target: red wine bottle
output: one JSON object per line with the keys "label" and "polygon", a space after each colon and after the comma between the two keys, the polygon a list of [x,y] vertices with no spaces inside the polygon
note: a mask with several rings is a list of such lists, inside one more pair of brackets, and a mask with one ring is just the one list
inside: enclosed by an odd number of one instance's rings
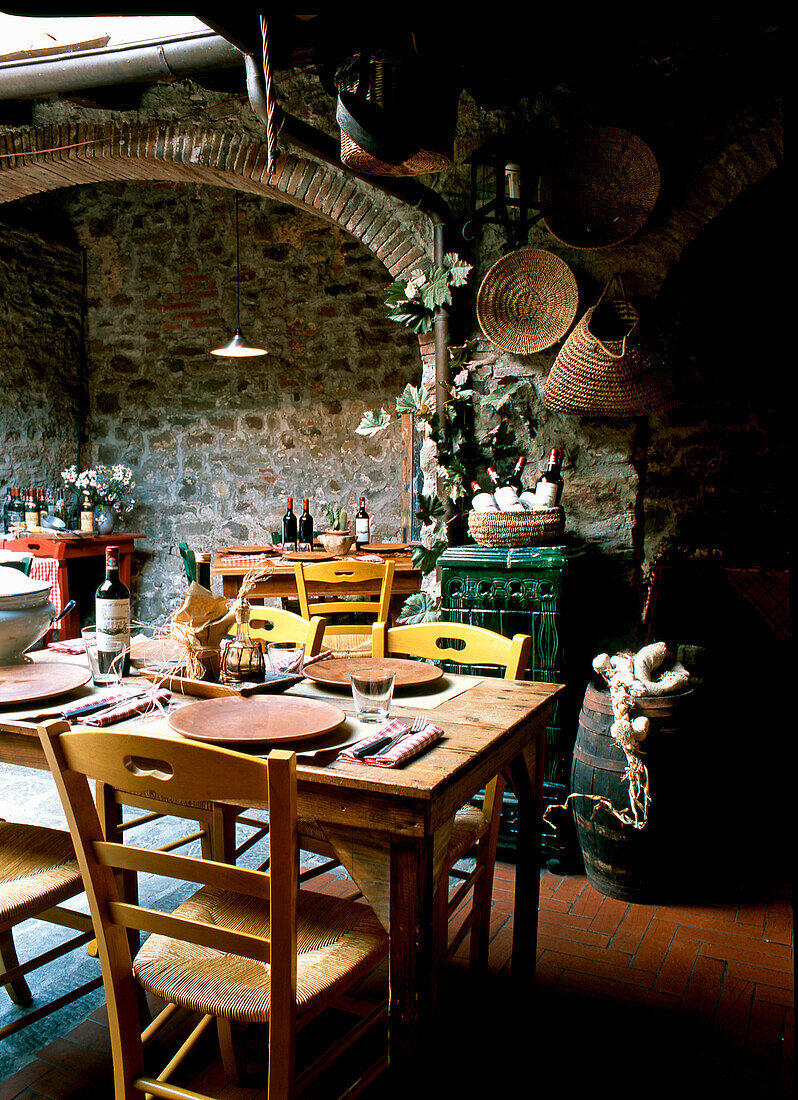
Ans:
{"label": "red wine bottle", "polygon": [[487,469],[487,473],[495,487],[493,493],[494,498],[500,511],[519,511],[523,510],[523,506],[520,502],[515,488],[509,483],[501,484],[497,471],[490,465]]}
{"label": "red wine bottle", "polygon": [[370,542],[370,517],[365,507],[365,499],[362,495],[359,499],[359,508],[355,517],[355,540],[358,547],[364,546]]}
{"label": "red wine bottle", "polygon": [[555,447],[551,449],[547,467],[536,482],[535,498],[537,507],[552,507],[559,504],[563,487],[563,479],[560,471],[563,458],[563,452]]}
{"label": "red wine bottle", "polygon": [[287,497],[287,509],[282,521],[282,548],[284,552],[296,552],[297,548],[297,519],[293,511],[293,497]]}
{"label": "red wine bottle", "polygon": [[512,472],[508,478],[506,483],[515,489],[519,497],[523,490],[522,473],[527,461],[525,456],[521,455],[518,459]]}
{"label": "red wine bottle", "polygon": [[309,512],[309,498],[303,498],[303,510],[299,518],[298,527],[299,551],[312,551],[314,532],[312,515]]}
{"label": "red wine bottle", "polygon": [[95,614],[98,661],[101,673],[111,671],[111,665],[118,656],[116,643],[122,643],[124,647],[124,657],[122,663],[122,675],[128,675],[130,667],[130,591],[119,577],[119,548],[110,544],[106,548],[106,578],[97,589],[95,596]]}
{"label": "red wine bottle", "polygon": [[472,498],[471,506],[473,510],[478,512],[499,511],[498,506],[492,494],[482,489],[477,480],[472,480],[471,485],[474,494]]}

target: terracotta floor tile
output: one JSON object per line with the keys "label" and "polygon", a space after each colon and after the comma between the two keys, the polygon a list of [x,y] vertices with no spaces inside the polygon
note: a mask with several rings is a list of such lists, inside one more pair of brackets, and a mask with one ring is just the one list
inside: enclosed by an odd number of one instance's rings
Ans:
{"label": "terracotta floor tile", "polygon": [[767,985],[761,982],[757,982],[755,988],[755,998],[781,1005],[788,1009],[792,1010],[795,1002],[795,994],[792,986],[786,988]]}
{"label": "terracotta floor tile", "polygon": [[582,972],[576,972],[565,969],[556,987],[561,990],[572,989],[581,993],[587,993],[609,1000],[618,1000],[660,1009],[673,1010],[678,1006],[678,999],[671,995],[646,988],[637,987]]}
{"label": "terracotta floor tile", "polygon": [[728,964],[728,974],[744,980],[787,989],[794,989],[794,977],[792,972],[786,973],[748,965],[731,960]]}
{"label": "terracotta floor tile", "polygon": [[607,897],[603,897],[601,904],[590,926],[592,931],[607,933],[612,936],[617,930],[629,907],[629,903]]}
{"label": "terracotta floor tile", "polygon": [[[794,968],[792,958],[766,954],[760,952],[745,950],[726,944],[718,944],[713,941],[701,942],[701,954],[711,957],[759,968],[764,971],[772,971],[784,974],[792,974]],[[680,937],[684,931],[680,930]]]}
{"label": "terracotta floor tile", "polygon": [[753,925],[759,928],[764,928],[766,912],[766,906],[764,902],[757,902],[741,905],[738,909],[736,917],[736,922],[740,924]]}
{"label": "terracotta floor tile", "polygon": [[631,957],[630,953],[624,953],[611,950],[604,945],[582,939],[577,940],[571,935],[566,936],[553,934],[549,926],[541,926],[539,930],[538,943],[548,950],[571,953],[587,959],[593,959],[607,962],[619,967],[628,967]]}
{"label": "terracotta floor tile", "polygon": [[792,949],[789,945],[778,942],[770,943],[755,937],[751,937],[724,930],[701,928],[681,923],[678,934],[680,938],[690,938],[716,947],[721,950],[740,951],[755,955],[755,961],[766,966],[771,964],[768,960],[774,960],[773,965],[777,965],[776,960],[786,961],[790,966],[793,955]]}
{"label": "terracotta floor tile", "polygon": [[571,907],[570,914],[573,916],[580,916],[592,920],[599,911],[604,895],[589,885],[580,894],[578,898]]}
{"label": "terracotta floor tile", "polygon": [[635,970],[630,967],[576,954],[577,945],[573,945],[573,950],[569,952],[547,949],[550,959],[564,969],[610,980],[616,983],[642,988],[652,988],[655,975],[645,971]]}
{"label": "terracotta floor tile", "polygon": [[776,899],[767,906],[764,930],[764,941],[771,943],[778,943],[788,945],[793,944],[794,922],[793,906],[789,901],[782,899]]}
{"label": "terracotta floor tile", "polygon": [[654,988],[659,991],[669,993],[678,996],[682,996],[686,990],[699,950],[699,944],[694,941],[680,939],[675,935],[654,983]]}
{"label": "terracotta floor tile", "polygon": [[678,927],[677,924],[654,917],[651,921],[638,950],[632,957],[631,965],[638,969],[650,970],[658,972],[667,954]]}
{"label": "terracotta floor tile", "polygon": [[683,1011],[711,1020],[719,998],[726,969],[725,963],[719,960],[703,957],[698,955],[683,996],[682,1007]]}
{"label": "terracotta floor tile", "polygon": [[556,889],[554,896],[557,900],[563,901],[567,901],[570,907],[577,899],[585,887],[578,878],[572,877],[570,878],[564,878],[560,885]]}
{"label": "terracotta floor tile", "polygon": [[754,991],[754,982],[737,975],[732,974],[727,971],[714,1017],[715,1030],[726,1037],[736,1048],[742,1049],[745,1043]]}
{"label": "terracotta floor tile", "polygon": [[611,940],[611,945],[614,950],[627,951],[634,954],[638,948],[649,925],[657,911],[655,906],[634,904],[630,905]]}
{"label": "terracotta floor tile", "polygon": [[0,1082],[0,1100],[13,1100],[28,1090],[28,1086],[34,1085],[36,1081],[50,1071],[52,1067],[38,1060],[34,1060],[18,1072]]}
{"label": "terracotta floor tile", "polygon": [[541,911],[539,922],[539,934],[546,932],[551,935],[560,935],[565,937],[568,941],[594,945],[603,948],[607,948],[610,941],[609,935],[590,931],[583,922],[574,923],[565,919],[570,915],[551,915]]}
{"label": "terracotta floor tile", "polygon": [[781,1044],[785,1021],[785,1012],[783,1007],[755,998],[752,1004],[746,1043],[747,1048],[769,1062],[773,1062]]}

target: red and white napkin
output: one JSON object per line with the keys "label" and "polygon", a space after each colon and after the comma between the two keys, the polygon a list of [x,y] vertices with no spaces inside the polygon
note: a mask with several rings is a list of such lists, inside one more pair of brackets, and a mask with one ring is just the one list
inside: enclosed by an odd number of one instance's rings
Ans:
{"label": "red and white napkin", "polygon": [[[421,753],[443,736],[443,729],[431,723],[427,723],[422,729],[416,732],[410,732],[410,724],[400,719],[394,719],[380,729],[341,751],[337,758],[351,763],[391,767],[399,765]],[[355,751],[382,737],[395,737],[403,733],[407,734],[386,752],[380,755],[370,755],[359,758],[354,755]]]}
{"label": "red and white napkin", "polygon": [[384,563],[386,559],[378,554],[367,554],[361,553],[357,555],[357,560],[372,563]]}
{"label": "red and white napkin", "polygon": [[171,692],[164,689],[159,689],[122,703],[110,710],[87,716],[81,720],[81,724],[96,726],[107,726],[134,716],[144,714],[168,703],[171,698]]}
{"label": "red and white napkin", "polygon": [[84,640],[79,638],[75,639],[66,639],[62,641],[49,643],[47,647],[55,652],[76,655],[85,652],[86,644]]}

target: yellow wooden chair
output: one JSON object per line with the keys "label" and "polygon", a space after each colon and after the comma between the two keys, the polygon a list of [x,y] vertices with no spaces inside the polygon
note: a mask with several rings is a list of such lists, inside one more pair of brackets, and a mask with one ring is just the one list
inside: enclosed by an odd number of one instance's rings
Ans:
{"label": "yellow wooden chair", "polygon": [[[25,975],[88,943],[93,937],[91,919],[84,913],[64,907],[61,903],[83,892],[84,887],[69,834],[65,831],[0,820],[0,982],[13,1002],[22,1007],[32,1006],[33,1000]],[[19,964],[12,931],[20,923],[32,917],[72,929],[79,934],[23,963]],[[0,1028],[0,1040],[64,1007],[100,985],[102,979],[98,976],[44,1005],[40,1005]]]}
{"label": "yellow wooden chair", "polygon": [[[364,562],[354,558],[311,564],[295,562],[295,576],[301,616],[309,620],[312,614],[328,617],[332,615],[365,615],[374,621],[388,621],[395,563],[392,559],[382,563]],[[371,652],[370,625],[362,623],[328,623],[323,642],[339,652]],[[366,596],[358,600],[358,585],[375,580],[381,581],[378,601],[371,600]],[[308,587],[310,583],[324,586],[319,595],[309,596]],[[349,595],[354,595],[355,599],[345,599]]]}
{"label": "yellow wooden chair", "polygon": [[[466,935],[470,933],[470,959],[472,966],[487,968],[490,931],[490,914],[496,853],[505,780],[503,775],[497,775],[486,785],[482,809],[468,805],[456,813],[436,900],[436,935],[442,962],[449,962]],[[461,665],[489,665],[504,669],[504,679],[521,679],[525,677],[531,646],[531,636],[517,633],[511,640],[484,628],[457,623],[435,622],[388,629],[385,623],[375,623],[372,635],[373,657],[412,656]],[[471,908],[450,943],[448,933],[449,918],[460,906],[470,890],[473,891]],[[454,866],[470,855],[476,860],[472,871],[466,871]],[[450,895],[447,885],[452,876],[460,881]]]}
{"label": "yellow wooden chair", "polygon": [[[296,1033],[327,1007],[354,1006],[343,998],[387,955],[388,937],[368,907],[297,888],[296,756],[277,749],[264,759],[183,740],[131,733],[110,737],[106,733],[71,731],[66,723],[53,720],[37,728],[66,813],[86,889],[98,944],[107,1001],[117,1100],[133,1100],[144,1092],[154,1097],[210,1100],[206,1095],[166,1083],[213,1020],[221,1017],[233,1024],[268,1024],[268,1100],[290,1100],[304,1083],[313,1082],[334,1060],[336,1047],[296,1077]],[[269,874],[221,862],[105,841],[87,779],[152,794],[169,802],[243,799],[249,804],[267,803],[271,821],[271,862]],[[201,888],[171,914],[130,902],[118,893],[115,872],[121,869],[199,884]],[[200,1021],[158,1078],[145,1074],[143,1050],[179,1006],[200,1014]],[[166,1009],[140,1033],[136,983],[166,1003]],[[386,1005],[383,1001],[364,1010],[354,1029],[358,1035],[386,1019]],[[151,934],[133,960],[127,932],[130,928]],[[372,1081],[388,1062],[384,1050],[364,1076]],[[338,1052],[348,1049],[347,1037],[336,1039]]]}
{"label": "yellow wooden chair", "polygon": [[[320,617],[301,616],[287,610],[251,603],[250,632],[253,637],[262,640],[265,648],[268,642],[286,641],[304,644],[306,657],[315,656],[320,652],[327,620]],[[235,637],[237,627],[233,624],[228,633]]]}

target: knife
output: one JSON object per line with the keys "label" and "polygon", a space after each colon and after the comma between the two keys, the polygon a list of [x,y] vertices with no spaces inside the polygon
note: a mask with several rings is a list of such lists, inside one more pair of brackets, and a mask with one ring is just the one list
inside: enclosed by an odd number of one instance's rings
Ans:
{"label": "knife", "polygon": [[393,738],[383,736],[353,751],[352,754],[355,758],[360,759],[373,754],[378,750],[383,748],[393,741]]}
{"label": "knife", "polygon": [[380,756],[386,755],[396,744],[408,736],[410,731],[406,731],[401,733],[389,740],[387,744],[380,748],[375,752],[371,753],[371,755]]}

